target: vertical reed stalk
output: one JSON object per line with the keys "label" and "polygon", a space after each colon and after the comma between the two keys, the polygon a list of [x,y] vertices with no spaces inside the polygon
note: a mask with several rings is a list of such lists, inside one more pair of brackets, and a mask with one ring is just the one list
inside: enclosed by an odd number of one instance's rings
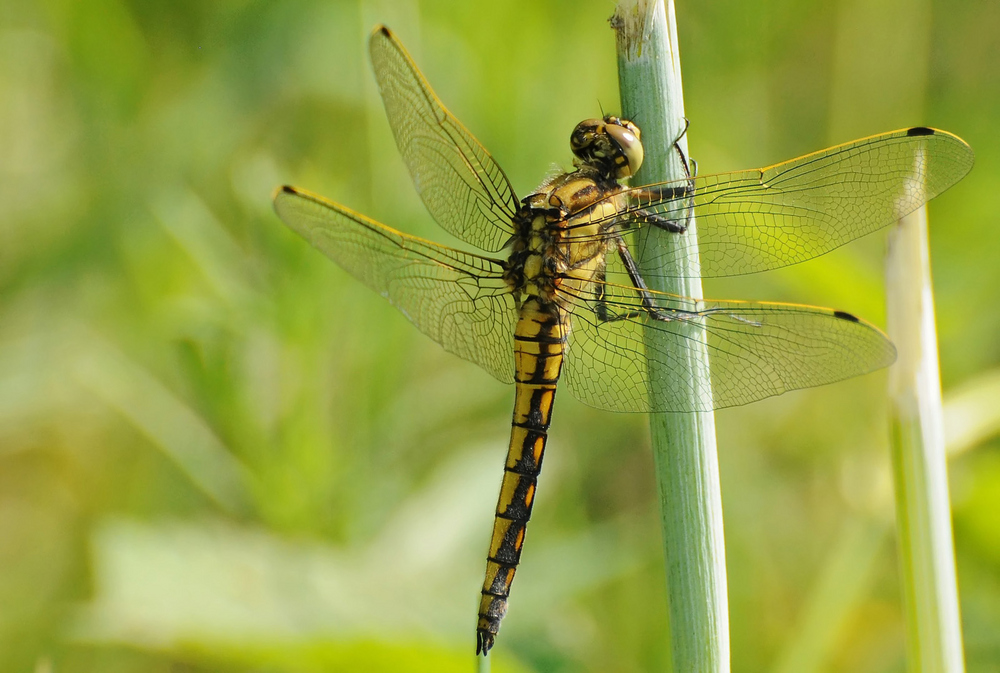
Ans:
{"label": "vertical reed stalk", "polygon": [[[658,483],[665,554],[672,660],[675,672],[719,673],[729,671],[728,611],[721,496],[714,421],[713,413],[655,414],[649,417]],[[687,178],[673,145],[685,127],[674,1],[668,0],[620,0],[612,22],[617,34],[619,76],[623,115],[640,125],[646,160],[633,185]],[[696,264],[672,269],[658,268],[646,278],[651,288],[701,299],[700,268]],[[707,351],[692,352],[689,345],[673,344],[677,360],[687,360],[695,377],[710,381]],[[652,231],[646,245],[671,246],[677,234]],[[698,235],[693,220],[684,236],[690,239]],[[668,377],[650,372],[650,381],[663,381]],[[686,136],[679,143],[686,156]],[[704,385],[691,387],[704,391]]]}
{"label": "vertical reed stalk", "polygon": [[964,664],[949,502],[938,355],[927,237],[926,206],[903,218],[890,234],[886,266],[888,331],[900,354],[890,373],[892,452],[902,581],[907,627],[908,668],[912,673],[962,673]]}

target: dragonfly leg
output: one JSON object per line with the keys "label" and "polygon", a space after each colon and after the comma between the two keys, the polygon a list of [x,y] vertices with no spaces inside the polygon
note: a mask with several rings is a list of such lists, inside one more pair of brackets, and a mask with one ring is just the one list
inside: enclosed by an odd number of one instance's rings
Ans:
{"label": "dragonfly leg", "polygon": [[671,233],[685,233],[688,225],[687,217],[682,221],[671,219],[657,213],[643,209],[639,209],[630,214],[631,219],[644,223],[652,225]]}
{"label": "dragonfly leg", "polygon": [[[636,200],[639,207],[629,213],[629,220],[652,225],[671,233],[686,233],[691,215],[694,192],[693,180],[689,177],[679,187],[677,183],[669,183],[662,185],[652,185],[636,189],[631,191],[632,198]],[[685,214],[683,219],[675,219],[646,208],[641,207],[644,202],[662,204],[684,200],[683,210]],[[624,229],[629,228],[626,222]],[[674,210],[682,210],[679,206]]]}
{"label": "dragonfly leg", "polygon": [[595,284],[597,298],[595,312],[599,320],[603,322],[611,322],[632,319],[645,315],[655,320],[669,322],[696,316],[696,313],[674,309],[667,309],[657,305],[650,290],[645,283],[626,243],[621,237],[616,237],[618,253],[625,267],[635,289],[640,296],[644,311],[631,311],[619,314],[612,314],[608,309],[605,299],[604,279],[605,275],[602,270]]}
{"label": "dragonfly leg", "polygon": [[596,279],[595,287],[596,299],[595,313],[598,319],[602,322],[612,322],[640,317],[645,312],[639,311],[630,311],[626,313],[611,313],[605,300],[605,289],[604,285],[605,275],[603,270]]}
{"label": "dragonfly leg", "polygon": [[687,133],[690,126],[690,120],[686,117],[683,118],[685,124],[683,129],[673,143],[673,147],[678,154],[686,176],[689,180],[697,175],[697,163],[693,157],[687,157],[681,148],[679,143]]}
{"label": "dragonfly leg", "polygon": [[682,118],[684,122],[684,127],[674,142],[675,145],[685,136],[690,126],[690,121],[686,116]]}
{"label": "dragonfly leg", "polygon": [[655,226],[673,233],[684,233],[688,226],[693,206],[694,188],[693,180],[697,173],[697,163],[693,157],[688,157],[680,146],[681,139],[686,135],[690,125],[690,120],[684,116],[684,127],[673,143],[673,148],[677,152],[685,177],[685,183],[683,187],[655,187],[643,189],[641,193],[642,197],[660,200],[672,200],[685,199],[687,202],[683,221],[677,221],[643,209],[635,213],[638,217]]}
{"label": "dragonfly leg", "polygon": [[[603,265],[594,278],[594,289],[596,297],[594,311],[599,321],[604,322],[612,322],[631,319],[640,317],[647,312],[634,310],[623,313],[612,313],[605,298],[605,291],[606,269]],[[619,244],[623,245],[625,241],[621,241],[619,236]]]}

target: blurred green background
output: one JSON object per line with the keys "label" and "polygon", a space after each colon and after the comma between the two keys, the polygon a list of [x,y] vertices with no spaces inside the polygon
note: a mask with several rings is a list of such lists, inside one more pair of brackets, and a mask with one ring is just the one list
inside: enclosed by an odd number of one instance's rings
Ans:
{"label": "blurred green background", "polygon": [[[365,40],[376,22],[393,26],[452,111],[490,148],[523,195],[554,166],[569,166],[568,135],[576,121],[618,107],[611,2],[438,2],[40,0],[0,5],[0,669],[7,671],[471,671],[476,605],[505,448],[513,390],[436,347],[390,307],[283,227],[270,209],[270,190],[286,181],[321,193],[406,231],[450,242],[423,211],[393,144],[368,67]],[[1000,190],[1000,3],[884,0],[750,3],[730,0],[678,5],[691,149],[704,173],[763,165],[857,137],[910,125],[931,125],[963,136],[978,153],[973,174],[931,205],[932,252],[948,430],[958,567],[969,672],[1000,671]],[[889,471],[883,373],[719,413],[734,672],[904,671],[903,633]],[[561,394],[529,540],[493,662],[495,671],[655,671],[669,667],[661,546],[645,417],[596,412]],[[794,269],[706,284],[707,295],[796,301],[835,306],[884,325],[881,233]]]}

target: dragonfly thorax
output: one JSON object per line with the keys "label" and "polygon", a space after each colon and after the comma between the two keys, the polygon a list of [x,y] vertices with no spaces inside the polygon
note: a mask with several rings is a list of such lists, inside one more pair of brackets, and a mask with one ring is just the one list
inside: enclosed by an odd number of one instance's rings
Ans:
{"label": "dragonfly thorax", "polygon": [[572,151],[583,165],[593,167],[609,178],[620,179],[634,175],[643,162],[644,154],[639,127],[630,121],[609,115],[601,119],[590,119],[580,122],[572,132],[570,142]]}
{"label": "dragonfly thorax", "polygon": [[619,208],[618,200],[612,197],[624,189],[613,179],[607,178],[591,166],[585,164],[576,171],[557,176],[543,184],[537,192],[525,198],[513,222],[515,231],[504,277],[516,296],[536,297],[543,303],[567,304],[566,295],[558,291],[588,285],[603,269],[608,240],[602,235],[600,222]]}

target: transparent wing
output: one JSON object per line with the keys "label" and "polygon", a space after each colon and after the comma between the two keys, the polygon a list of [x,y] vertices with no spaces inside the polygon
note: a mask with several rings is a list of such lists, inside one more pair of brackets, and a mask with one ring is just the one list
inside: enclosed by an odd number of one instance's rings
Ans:
{"label": "transparent wing", "polygon": [[503,268],[499,261],[452,249],[399,232],[312,193],[286,186],[277,191],[274,198],[275,210],[284,223],[343,268],[387,299],[422,331],[449,351],[482,367],[502,382],[513,383],[513,331],[517,316],[513,299],[502,277]]}
{"label": "transparent wing", "polygon": [[686,181],[643,186],[626,190],[628,206],[616,216],[620,221],[641,226],[648,224],[651,215],[683,220],[688,205],[697,223],[697,247],[682,234],[670,234],[665,246],[644,248],[644,236],[637,236],[632,250],[644,269],[676,266],[676,261],[700,258],[702,276],[713,277],[754,273],[806,261],[886,226],[952,186],[970,171],[974,159],[972,149],[961,139],[947,132],[924,128],[913,128],[877,135],[821,151],[768,167],[693,178],[694,197],[678,197],[676,193]]}
{"label": "transparent wing", "polygon": [[[700,411],[742,405],[792,390],[835,382],[887,366],[895,360],[895,350],[888,338],[873,326],[849,314],[830,309],[790,304],[697,300],[661,293],[650,292],[662,314],[670,314],[672,321],[655,320],[645,308],[635,288],[608,284],[603,286],[605,311],[618,320],[605,321],[598,318],[599,299],[595,292],[575,298],[569,346],[562,373],[570,393],[588,405],[616,412],[679,412]],[[698,353],[708,352],[710,377],[698,373]]]}
{"label": "transparent wing", "polygon": [[382,26],[375,29],[370,39],[370,53],[373,67],[388,118],[400,152],[408,168],[416,188],[429,212],[443,228],[463,240],[481,249],[494,252],[502,248],[513,233],[511,221],[518,207],[518,200],[504,172],[480,143],[441,103],[402,45],[390,30]]}

